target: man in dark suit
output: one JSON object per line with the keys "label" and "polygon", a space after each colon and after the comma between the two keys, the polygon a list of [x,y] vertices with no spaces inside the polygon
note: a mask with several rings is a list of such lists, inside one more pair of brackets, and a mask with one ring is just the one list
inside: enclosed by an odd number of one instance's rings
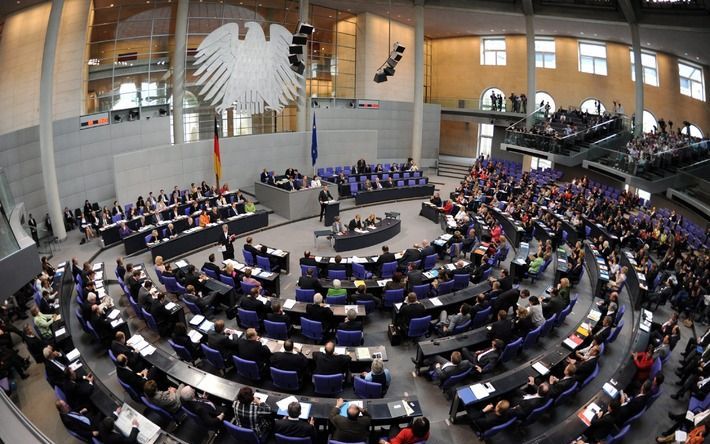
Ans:
{"label": "man in dark suit", "polygon": [[509,274],[509,271],[505,269],[504,268],[501,272],[500,277],[494,280],[500,283],[500,287],[502,291],[507,291],[511,289],[513,284],[513,281]]}
{"label": "man in dark suit", "polygon": [[236,238],[236,234],[230,233],[228,224],[222,224],[222,231],[219,237],[220,250],[222,250],[223,260],[231,259],[232,261],[234,258],[234,248],[233,243]]}
{"label": "man in dark suit", "polygon": [[[498,295],[494,303],[494,312],[502,310],[508,312],[511,307],[515,307],[518,301],[520,292],[516,289],[511,288],[510,290],[504,291]],[[500,286],[499,282],[497,286]]]}
{"label": "man in dark suit", "polygon": [[143,394],[143,387],[147,380],[148,373],[148,369],[136,370],[128,365],[128,358],[122,354],[116,355],[116,374],[119,380],[132,388],[139,394]]}
{"label": "man in dark suit", "polygon": [[511,414],[516,416],[517,418],[522,419],[526,418],[534,409],[540,407],[546,402],[549,391],[549,383],[544,382],[539,385],[535,394],[530,394],[524,395],[522,399],[511,409]]}
{"label": "man in dark suit", "polygon": [[209,255],[208,260],[203,264],[202,269],[205,270],[209,270],[213,272],[214,272],[218,277],[221,271],[220,268],[217,264],[214,263],[215,259],[215,255],[213,253]]}
{"label": "man in dark suit", "polygon": [[139,353],[130,346],[126,344],[126,339],[124,331],[117,331],[111,344],[110,349],[114,356],[116,357],[121,354],[125,355],[128,360],[128,366],[137,371],[141,371],[146,368],[148,365]]}
{"label": "man in dark suit", "polygon": [[509,408],[510,410],[510,402],[502,398],[496,405],[490,404],[486,405],[482,410],[474,409],[467,409],[467,415],[471,422],[472,427],[480,433],[507,422],[511,418]]}
{"label": "man in dark suit", "polygon": [[570,363],[575,363],[577,369],[575,375],[577,381],[581,384],[588,376],[592,374],[597,364],[599,352],[599,348],[595,347],[590,350],[588,358],[583,360],[575,360],[568,358]]}
{"label": "man in dark suit", "polygon": [[548,381],[550,385],[549,396],[554,399],[555,399],[562,393],[571,388],[576,381],[575,377],[576,371],[576,366],[573,364],[567,364],[564,369],[562,378],[558,378],[554,375],[550,375]]}
{"label": "man in dark suit", "polygon": [[280,370],[289,371],[304,372],[308,365],[308,359],[299,351],[294,350],[294,344],[291,339],[287,339],[284,343],[283,347],[284,351],[282,352],[277,352],[272,354],[270,360],[271,366]]}
{"label": "man in dark suit", "polygon": [[382,272],[382,268],[383,264],[393,262],[397,262],[394,254],[389,252],[389,247],[386,245],[382,245],[382,253],[377,259],[375,268],[381,276]]}
{"label": "man in dark suit", "polygon": [[500,339],[494,339],[491,343],[491,347],[474,352],[469,351],[467,348],[463,348],[461,352],[464,358],[473,364],[475,373],[479,375],[490,372],[496,365],[501,352],[505,345]]}
{"label": "man in dark suit", "polygon": [[642,411],[648,403],[649,398],[648,394],[651,388],[651,380],[646,380],[641,386],[641,388],[638,394],[630,399],[626,393],[622,392],[621,400],[622,404],[619,413],[620,421],[625,422]]}
{"label": "man in dark suit", "polygon": [[275,322],[284,323],[290,329],[291,324],[291,320],[288,315],[283,312],[281,303],[279,301],[275,301],[271,306],[271,312],[266,314],[266,318],[265,319],[271,322]]}
{"label": "man in dark suit", "polygon": [[164,237],[171,238],[178,235],[178,233],[173,224],[174,223],[169,223],[165,230],[165,232]]}
{"label": "man in dark suit", "polygon": [[472,366],[471,362],[462,358],[462,354],[458,350],[451,353],[450,361],[441,356],[435,356],[431,365],[429,374],[431,375],[433,379],[442,383],[448,379],[449,377],[457,375],[466,371]]}
{"label": "man in dark suit", "polygon": [[220,352],[224,358],[228,358],[232,355],[238,353],[238,342],[233,336],[232,330],[225,329],[224,320],[216,320],[214,323],[214,331],[208,333],[208,346]]}
{"label": "man in dark suit", "polygon": [[412,291],[415,286],[422,285],[426,279],[422,271],[416,268],[414,264],[410,262],[407,266],[407,290]]}
{"label": "man in dark suit", "polygon": [[407,297],[404,304],[400,308],[399,312],[396,317],[396,324],[402,334],[406,334],[408,330],[410,322],[413,319],[422,317],[426,315],[426,308],[418,301],[415,293],[411,292],[407,295]]}
{"label": "man in dark suit", "polygon": [[319,220],[322,222],[327,204],[328,201],[333,200],[333,197],[329,191],[327,185],[325,185],[319,194],[320,211]]}
{"label": "man in dark suit", "polygon": [[139,287],[141,286],[140,279],[141,274],[140,270],[133,270],[131,275],[127,278],[125,282],[129,289],[131,295],[134,299],[137,299]]}
{"label": "man in dark suit", "polygon": [[330,308],[323,305],[323,297],[320,293],[316,293],[313,298],[314,302],[311,304],[307,304],[306,309],[306,318],[313,321],[321,322],[323,329],[329,331],[334,327],[334,316],[333,312]]}
{"label": "man in dark suit", "polygon": [[338,324],[337,330],[352,331],[362,331],[363,326],[361,321],[357,317],[357,312],[353,309],[349,309],[346,314],[346,319]]}
{"label": "man in dark suit", "polygon": [[353,304],[357,304],[358,301],[373,301],[378,307],[382,305],[382,301],[381,298],[375,296],[371,293],[367,291],[367,287],[363,284],[362,284],[357,287],[356,292],[349,296],[349,303]]}
{"label": "man in dark suit", "polygon": [[400,264],[405,265],[411,262],[414,262],[421,259],[421,255],[418,244],[414,244],[413,247],[406,249],[403,254],[399,261]]}
{"label": "man in dark suit", "polygon": [[191,303],[197,306],[203,313],[207,313],[214,305],[216,300],[217,295],[215,292],[211,292],[205,295],[201,296],[197,293],[193,285],[188,285],[185,292],[182,297],[186,301]]}
{"label": "man in dark suit", "polygon": [[497,316],[498,320],[492,323],[487,336],[491,339],[499,339],[507,344],[515,337],[513,330],[514,326],[512,319],[508,319],[507,312],[503,310],[499,310]]}
{"label": "man in dark suit", "polygon": [[553,315],[556,315],[564,309],[566,305],[564,301],[560,296],[554,295],[548,301],[543,303],[543,313],[545,318],[548,319]]}
{"label": "man in dark suit", "polygon": [[317,351],[312,354],[315,365],[315,369],[314,374],[325,375],[342,374],[346,375],[349,371],[349,365],[351,361],[351,357],[348,355],[339,355],[335,354],[335,345],[333,341],[328,341],[325,345],[324,352]]}
{"label": "man in dark suit", "polygon": [[423,240],[421,244],[422,248],[420,252],[420,256],[422,260],[428,256],[432,255],[436,253],[433,246],[426,240]]}
{"label": "man in dark suit", "polygon": [[223,427],[223,420],[229,420],[233,415],[230,409],[213,401],[206,397],[198,397],[192,387],[186,385],[180,391],[181,404],[190,411],[196,414],[209,429],[215,429]]}
{"label": "man in dark suit", "polygon": [[97,430],[96,424],[94,422],[85,412],[79,412],[72,410],[68,404],[62,400],[57,400],[55,406],[60,416],[62,422],[66,428],[87,440],[92,440],[93,432]]}
{"label": "man in dark suit", "polygon": [[262,372],[266,370],[271,354],[270,349],[265,345],[261,344],[259,336],[254,328],[248,328],[243,337],[237,341],[238,349],[237,356],[243,359],[256,362],[257,365]]}
{"label": "man in dark suit", "polygon": [[313,267],[317,266],[317,263],[314,257],[311,253],[309,250],[305,251],[303,257],[299,260],[299,264],[301,265]]}
{"label": "man in dark suit", "polygon": [[307,421],[299,419],[301,412],[301,407],[298,401],[294,401],[289,404],[287,410],[288,416],[282,419],[277,419],[274,423],[274,433],[294,438],[310,438],[311,442],[316,442],[316,431],[314,425],[315,423],[312,417]]}
{"label": "man in dark suit", "polygon": [[152,306],[153,298],[151,292],[153,288],[152,285],[152,281],[146,280],[143,285],[139,287],[138,292],[138,296],[137,301],[139,305],[147,311],[150,311],[150,307]]}
{"label": "man in dark suit", "polygon": [[590,426],[584,433],[589,442],[597,442],[602,441],[608,436],[617,432],[619,426],[624,423],[621,421],[620,412],[621,407],[619,398],[614,398],[609,403],[606,412],[600,411],[592,418]]}
{"label": "man in dark suit", "polygon": [[259,288],[252,288],[249,294],[242,297],[239,303],[239,308],[256,312],[260,320],[264,319],[267,313],[271,311],[270,305],[264,303],[257,298],[259,295]]}
{"label": "man in dark suit", "polygon": [[316,291],[316,293],[322,293],[324,290],[322,285],[318,279],[312,276],[314,275],[313,269],[308,269],[305,276],[299,277],[297,284],[299,288],[304,289],[312,289]]}
{"label": "man in dark suit", "polygon": [[245,239],[245,243],[243,246],[243,250],[247,251],[247,252],[251,253],[254,258],[254,260],[256,260],[256,256],[261,253],[260,252],[253,244],[253,240],[251,236],[250,236]]}
{"label": "man in dark suit", "polygon": [[343,263],[342,262],[342,258],[340,255],[336,255],[333,263],[329,263],[327,267],[329,271],[330,270],[345,270],[347,269],[345,264]]}
{"label": "man in dark suit", "polygon": [[[158,327],[159,333],[161,337],[170,337],[170,335],[175,326],[176,320],[171,311],[166,308],[167,301],[165,299],[165,294],[159,292],[156,299],[154,300],[150,311],[153,316]],[[177,311],[178,316],[183,311]]]}
{"label": "man in dark suit", "polygon": [[476,296],[476,301],[471,307],[471,311],[470,311],[472,318],[477,313],[490,307],[490,303],[486,297],[486,294],[481,293]]}
{"label": "man in dark suit", "polygon": [[182,279],[182,285],[185,287],[189,286],[193,286],[196,292],[206,292],[207,290],[203,282],[207,279],[207,276],[202,273],[199,273],[196,268],[193,264],[189,264],[186,269],[186,273]]}
{"label": "man in dark suit", "polygon": [[63,381],[65,368],[69,365],[69,361],[61,352],[54,350],[51,345],[47,345],[43,350],[43,354],[45,362],[45,370],[47,375],[47,379],[51,386],[59,385]]}

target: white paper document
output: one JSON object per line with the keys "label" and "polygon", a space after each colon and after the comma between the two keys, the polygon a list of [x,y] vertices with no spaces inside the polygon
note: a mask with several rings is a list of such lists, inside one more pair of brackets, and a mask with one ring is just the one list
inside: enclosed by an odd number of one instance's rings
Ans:
{"label": "white paper document", "polygon": [[127,404],[124,402],[115,424],[122,434],[129,436],[133,427],[133,419],[137,420],[139,432],[137,440],[140,444],[149,444],[155,442],[159,436],[160,432],[160,427],[150,421]]}
{"label": "white paper document", "polygon": [[544,376],[545,375],[549,373],[549,369],[543,364],[540,362],[535,362],[532,366],[539,374]]}
{"label": "white paper document", "polygon": [[297,301],[293,299],[286,299],[283,303],[283,308],[286,310],[288,310],[294,307]]}

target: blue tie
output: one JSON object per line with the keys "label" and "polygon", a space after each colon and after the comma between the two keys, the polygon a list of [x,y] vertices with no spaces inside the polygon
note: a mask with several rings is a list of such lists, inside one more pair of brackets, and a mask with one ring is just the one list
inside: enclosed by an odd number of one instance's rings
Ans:
{"label": "blue tie", "polygon": [[86,417],[80,414],[74,412],[70,412],[69,415],[70,416],[80,421],[86,425],[90,425],[90,420]]}

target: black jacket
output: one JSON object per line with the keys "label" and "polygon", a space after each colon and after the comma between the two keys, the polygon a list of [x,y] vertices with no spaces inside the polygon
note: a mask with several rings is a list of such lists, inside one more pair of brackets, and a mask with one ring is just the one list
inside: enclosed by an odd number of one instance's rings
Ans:
{"label": "black jacket", "polygon": [[274,433],[284,435],[290,437],[310,437],[312,442],[316,442],[316,432],[314,427],[309,423],[303,420],[279,419],[274,422]]}
{"label": "black jacket", "polygon": [[426,308],[420,303],[416,303],[412,304],[403,304],[401,308],[397,317],[397,321],[398,325],[402,331],[406,333],[408,329],[411,319],[419,318],[426,316]]}
{"label": "black jacket", "polygon": [[309,320],[321,322],[324,329],[326,329],[332,326],[334,316],[332,310],[328,307],[321,306],[316,304],[307,304],[306,309],[306,316]]}
{"label": "black jacket", "polygon": [[304,289],[312,289],[319,293],[323,293],[323,287],[320,282],[317,278],[305,276],[301,276],[299,279],[297,284],[299,288]]}
{"label": "black jacket", "polygon": [[221,333],[217,333],[213,331],[208,334],[208,346],[220,352],[223,357],[227,358],[232,355],[238,353],[238,345],[237,341],[231,339],[227,336]]}
{"label": "black jacket", "polygon": [[249,340],[245,338],[240,338],[237,343],[238,347],[238,351],[237,355],[242,359],[253,361],[255,361],[259,367],[264,367],[269,361],[271,354],[270,349],[266,346],[261,344],[261,342],[257,340]]}
{"label": "black jacket", "polygon": [[506,344],[515,338],[514,330],[514,326],[512,320],[506,318],[506,319],[497,321],[491,324],[491,328],[488,333],[489,339],[499,339],[505,342]]}
{"label": "black jacket", "polygon": [[308,367],[308,359],[301,353],[275,352],[277,353],[272,354],[270,360],[271,366],[280,370],[301,372]]}
{"label": "black jacket", "polygon": [[313,358],[315,365],[315,369],[314,374],[328,375],[339,374],[339,373],[343,374],[347,373],[351,359],[349,355],[330,355],[326,353],[318,351],[313,353]]}

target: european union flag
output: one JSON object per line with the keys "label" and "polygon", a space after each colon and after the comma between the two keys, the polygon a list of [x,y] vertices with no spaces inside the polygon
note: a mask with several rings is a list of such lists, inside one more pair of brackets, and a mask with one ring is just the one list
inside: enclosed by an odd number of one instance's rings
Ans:
{"label": "european union flag", "polygon": [[315,166],[318,156],[317,130],[316,123],[316,117],[314,112],[313,118],[312,135],[311,151],[312,161],[312,166]]}

